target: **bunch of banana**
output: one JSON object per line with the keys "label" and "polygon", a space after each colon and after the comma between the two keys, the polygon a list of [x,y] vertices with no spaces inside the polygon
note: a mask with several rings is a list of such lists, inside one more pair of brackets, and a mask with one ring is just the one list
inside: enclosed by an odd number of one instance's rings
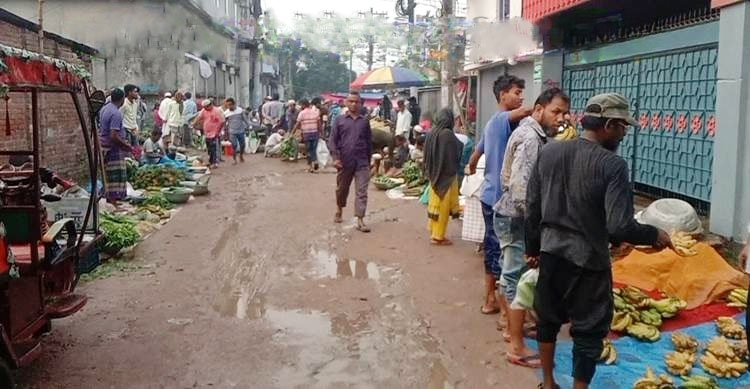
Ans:
{"label": "bunch of banana", "polygon": [[720,389],[718,382],[714,378],[710,377],[697,375],[687,376],[689,377],[684,376],[682,377],[683,381],[681,385],[680,384],[680,389]]}
{"label": "bunch of banana", "polygon": [[686,352],[671,352],[665,356],[665,363],[669,372],[675,375],[683,376],[684,375],[688,375],[692,368],[696,360],[695,354]]}
{"label": "bunch of banana", "polygon": [[626,328],[627,333],[631,336],[641,340],[653,342],[659,340],[661,334],[658,328],[647,324],[641,323],[633,323]]}
{"label": "bunch of banana", "polygon": [[603,341],[603,350],[600,356],[599,361],[607,365],[610,365],[616,362],[618,354],[614,346],[610,340],[605,338]]}
{"label": "bunch of banana", "polygon": [[734,349],[729,341],[724,337],[714,337],[709,343],[706,349],[706,354],[710,354],[720,360],[730,362],[740,362],[741,360],[739,356],[735,353]]}
{"label": "bunch of banana", "polygon": [[748,368],[748,364],[743,362],[735,362],[725,361],[720,359],[709,351],[707,351],[701,358],[701,365],[705,371],[715,376],[728,378],[733,377],[739,377],[746,372]]}
{"label": "bunch of banana", "polygon": [[740,341],[738,342],[732,342],[730,343],[731,347],[734,352],[736,357],[739,358],[740,361],[745,360],[750,356],[748,352],[747,342],[745,341]]}
{"label": "bunch of banana", "polygon": [[570,140],[574,139],[578,137],[578,133],[576,128],[569,123],[565,123],[567,124],[559,127],[558,132],[554,139],[560,141]]}
{"label": "bunch of banana", "polygon": [[672,233],[671,240],[675,248],[675,252],[682,256],[692,256],[697,255],[697,251],[693,247],[697,242],[691,235],[681,231]]}
{"label": "bunch of banana", "polygon": [[647,299],[649,306],[659,312],[663,318],[670,318],[675,316],[679,311],[687,306],[687,302],[678,298],[672,297],[668,297],[666,298],[657,300],[651,299]]}
{"label": "bunch of banana", "polygon": [[646,324],[659,328],[662,324],[662,317],[659,311],[653,308],[645,310],[639,312],[639,321]]}
{"label": "bunch of banana", "polygon": [[729,303],[727,305],[731,307],[747,308],[748,290],[743,288],[736,288],[731,291],[727,299]]}
{"label": "bunch of banana", "polygon": [[641,304],[645,300],[649,298],[644,292],[637,288],[630,286],[625,287],[627,288],[622,289],[621,295],[625,301],[633,305],[637,306]]}
{"label": "bunch of banana", "polygon": [[675,389],[674,382],[671,378],[666,375],[661,375],[657,377],[654,373],[650,366],[647,369],[646,375],[635,382],[633,388],[636,389]]}
{"label": "bunch of banana", "polygon": [[681,332],[672,332],[671,339],[676,350],[680,352],[689,353],[693,354],[697,351],[699,344],[695,338],[691,336]]}
{"label": "bunch of banana", "polygon": [[616,311],[634,312],[637,310],[635,306],[627,302],[621,295],[614,293],[613,292],[613,297],[614,307]]}
{"label": "bunch of banana", "polygon": [[717,318],[716,323],[719,333],[729,338],[736,339],[745,339],[746,335],[745,333],[745,329],[738,321],[731,317],[722,316]]}
{"label": "bunch of banana", "polygon": [[633,317],[630,313],[621,311],[616,311],[613,316],[613,317],[610,329],[613,331],[621,332],[627,330],[625,329],[633,323]]}

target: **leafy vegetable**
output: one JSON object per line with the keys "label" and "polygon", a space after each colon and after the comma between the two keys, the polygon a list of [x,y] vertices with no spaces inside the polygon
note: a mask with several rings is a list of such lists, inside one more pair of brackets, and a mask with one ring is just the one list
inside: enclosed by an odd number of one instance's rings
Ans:
{"label": "leafy vegetable", "polygon": [[167,200],[162,193],[154,193],[148,195],[144,201],[140,205],[141,207],[156,206],[168,210],[173,208],[172,203]]}
{"label": "leafy vegetable", "polygon": [[147,165],[138,169],[138,170],[134,175],[132,182],[134,188],[141,189],[151,187],[168,187],[177,185],[181,181],[185,179],[185,174],[182,170],[167,166],[157,165]]}
{"label": "leafy vegetable", "polygon": [[139,241],[140,237],[136,229],[136,222],[126,217],[102,213],[99,226],[104,235],[104,240],[99,249],[109,252],[118,252],[124,248],[129,247],[135,244]]}

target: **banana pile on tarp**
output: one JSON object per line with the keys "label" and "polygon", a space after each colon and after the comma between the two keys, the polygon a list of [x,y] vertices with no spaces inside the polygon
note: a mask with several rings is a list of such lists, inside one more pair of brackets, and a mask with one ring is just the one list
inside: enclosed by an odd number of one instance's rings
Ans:
{"label": "banana pile on tarp", "polygon": [[696,355],[699,345],[699,344],[695,338],[681,332],[674,332],[671,337],[671,339],[676,351],[669,353],[665,356],[665,363],[669,372],[675,375],[684,376],[689,374],[696,360]]}
{"label": "banana pile on tarp", "polygon": [[666,375],[656,376],[650,366],[647,369],[646,375],[635,382],[634,389],[677,389],[672,378]]}
{"label": "banana pile on tarp", "polygon": [[676,253],[682,256],[695,256],[698,252],[692,247],[697,244],[697,240],[695,239],[689,234],[682,231],[678,231],[671,235],[671,239]]}
{"label": "banana pile on tarp", "polygon": [[637,288],[629,286],[623,288],[613,288],[613,295],[615,311],[610,329],[617,332],[624,332],[631,336],[640,340],[653,342],[658,340],[661,334],[659,329],[663,323],[663,319],[674,317],[679,311],[687,306],[686,302],[678,298],[668,297],[661,299],[653,299]]}
{"label": "banana pile on tarp", "polygon": [[728,378],[736,378],[746,373],[748,369],[748,365],[745,361],[747,358],[747,345],[742,346],[738,343],[731,343],[724,337],[720,336],[711,340],[700,360],[703,370],[714,376]]}
{"label": "banana pile on tarp", "polygon": [[603,350],[598,361],[608,365],[614,364],[617,360],[618,354],[614,345],[610,339],[605,338],[603,341]]}
{"label": "banana pile on tarp", "polygon": [[748,293],[748,289],[740,288],[734,288],[730,293],[727,298],[728,303],[727,306],[732,307],[746,309],[747,305]]}

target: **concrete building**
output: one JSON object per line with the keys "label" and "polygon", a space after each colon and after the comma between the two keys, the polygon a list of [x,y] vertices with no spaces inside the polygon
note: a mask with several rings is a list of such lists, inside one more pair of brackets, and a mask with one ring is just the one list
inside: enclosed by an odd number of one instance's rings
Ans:
{"label": "concrete building", "polygon": [[[521,0],[467,0],[467,16],[475,23],[468,38],[468,54],[464,71],[477,79],[476,97],[477,113],[476,130],[479,135],[488,121],[497,112],[497,102],[492,90],[495,79],[504,74],[514,75],[526,81],[525,99],[533,101],[542,89],[542,82],[537,71],[541,57],[541,52],[533,38],[532,25],[521,18]],[[499,41],[497,36],[514,37]]]}
{"label": "concrete building", "polygon": [[[43,11],[43,24],[45,29],[97,48],[100,54],[93,66],[93,81],[98,88],[110,88],[129,83],[140,85],[143,95],[155,97],[163,92],[178,89],[205,96],[220,98],[231,96],[239,98],[242,105],[250,105],[254,63],[257,56],[256,25],[251,2],[244,0],[139,0],[133,1],[45,0]],[[2,7],[32,20],[38,20],[38,2],[22,0],[5,0]]]}
{"label": "concrete building", "polygon": [[637,191],[651,196],[681,198],[691,203],[699,212],[710,215],[710,231],[739,239],[746,239],[750,213],[750,159],[745,151],[750,149],[748,101],[750,10],[746,1],[696,0],[649,4],[649,12],[643,12],[642,2],[635,1],[579,0],[539,1],[523,0],[523,17],[535,22],[544,41],[543,78],[560,84],[571,95],[573,116],[581,117],[587,99],[594,94],[613,91],[626,95],[631,101],[640,125],[629,133],[618,152],[630,163],[633,185]]}

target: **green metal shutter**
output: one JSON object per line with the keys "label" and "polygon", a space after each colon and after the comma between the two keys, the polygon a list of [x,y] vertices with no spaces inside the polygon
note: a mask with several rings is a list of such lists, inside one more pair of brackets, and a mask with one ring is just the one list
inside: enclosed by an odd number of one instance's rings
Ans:
{"label": "green metal shutter", "polygon": [[631,130],[620,146],[619,154],[628,161],[633,181],[638,189],[660,196],[681,196],[701,202],[707,207],[711,193],[711,172],[713,157],[713,140],[716,130],[715,112],[718,46],[712,45],[655,53],[611,62],[565,67],[563,73],[563,88],[571,95],[573,115],[580,120],[587,99],[595,94],[607,92],[621,93],[630,99],[640,127]]}

